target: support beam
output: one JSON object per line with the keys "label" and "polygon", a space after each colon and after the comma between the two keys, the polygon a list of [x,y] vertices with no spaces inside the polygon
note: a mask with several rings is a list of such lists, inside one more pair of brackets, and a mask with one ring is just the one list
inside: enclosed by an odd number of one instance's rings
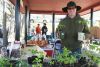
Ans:
{"label": "support beam", "polygon": [[28,10],[28,33],[30,33],[30,12]]}
{"label": "support beam", "polygon": [[93,25],[93,8],[91,8],[91,12],[90,15],[91,13],[90,17],[91,23],[91,28]]}
{"label": "support beam", "polygon": [[52,20],[52,35],[54,39],[55,36],[55,13],[53,13]]}
{"label": "support beam", "polygon": [[16,0],[15,9],[15,40],[20,41],[20,0]]}
{"label": "support beam", "polygon": [[29,7],[25,6],[25,42],[27,45],[27,27],[28,29],[27,22],[27,16],[28,8]]}
{"label": "support beam", "polygon": [[8,43],[8,38],[6,26],[7,16],[5,10],[6,6],[6,2],[3,0],[3,24],[2,22],[3,26],[1,29],[1,34],[0,34],[2,39],[3,36],[3,41],[1,38],[1,43],[0,44],[4,46],[5,47],[7,47]]}
{"label": "support beam", "polygon": [[3,46],[5,46],[5,48],[8,44],[8,33],[6,29],[6,20],[7,22],[6,18],[7,20],[7,16],[5,12],[4,11],[3,20]]}

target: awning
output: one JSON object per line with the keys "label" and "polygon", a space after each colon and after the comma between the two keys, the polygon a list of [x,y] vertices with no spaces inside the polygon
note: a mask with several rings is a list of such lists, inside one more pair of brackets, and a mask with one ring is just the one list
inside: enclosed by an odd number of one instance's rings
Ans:
{"label": "awning", "polygon": [[[59,14],[64,14],[66,13],[62,12],[62,7],[65,7],[70,0],[27,0],[22,0],[21,2],[21,6],[20,10],[23,14],[25,11],[24,10],[25,6],[28,6],[28,8],[31,14],[37,13],[38,14],[48,14],[52,13]],[[79,12],[81,15],[89,13],[91,8],[94,8],[94,11],[100,10],[100,0],[71,0],[72,1],[76,2],[76,4],[82,7],[82,10]],[[16,0],[9,0],[15,5]],[[22,5],[23,3],[23,7]]]}

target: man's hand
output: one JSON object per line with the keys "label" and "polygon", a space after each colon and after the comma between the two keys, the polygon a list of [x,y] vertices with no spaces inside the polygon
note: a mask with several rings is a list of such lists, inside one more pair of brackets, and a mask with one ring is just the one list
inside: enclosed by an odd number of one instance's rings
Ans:
{"label": "man's hand", "polygon": [[86,40],[90,40],[92,36],[90,35],[92,34],[85,34],[85,38]]}

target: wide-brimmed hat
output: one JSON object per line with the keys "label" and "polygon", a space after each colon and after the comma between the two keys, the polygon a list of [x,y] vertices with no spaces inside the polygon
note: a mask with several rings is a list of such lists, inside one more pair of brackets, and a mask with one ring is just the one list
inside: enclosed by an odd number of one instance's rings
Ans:
{"label": "wide-brimmed hat", "polygon": [[72,1],[71,1],[69,2],[68,2],[67,6],[62,8],[63,11],[66,12],[67,12],[67,10],[71,7],[75,7],[77,10],[78,12],[81,8],[81,7],[76,5],[76,3]]}

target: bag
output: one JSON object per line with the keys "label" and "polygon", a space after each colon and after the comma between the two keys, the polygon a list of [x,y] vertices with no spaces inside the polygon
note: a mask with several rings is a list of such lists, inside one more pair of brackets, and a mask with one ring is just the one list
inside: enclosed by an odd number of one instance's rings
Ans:
{"label": "bag", "polygon": [[46,29],[48,28],[44,29],[44,33],[45,32],[49,31]]}

